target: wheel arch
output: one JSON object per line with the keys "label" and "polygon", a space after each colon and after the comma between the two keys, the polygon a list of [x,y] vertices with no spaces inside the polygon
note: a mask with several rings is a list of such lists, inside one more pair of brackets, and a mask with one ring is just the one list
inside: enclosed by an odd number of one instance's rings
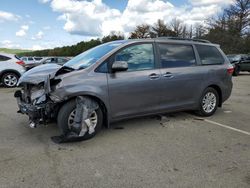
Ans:
{"label": "wheel arch", "polygon": [[13,73],[17,75],[19,77],[21,77],[21,75],[18,71],[11,69],[7,69],[3,71],[0,73],[0,80],[4,74],[7,73]]}
{"label": "wheel arch", "polygon": [[83,96],[91,98],[91,99],[96,101],[100,107],[103,113],[103,123],[104,123],[103,125],[107,128],[109,128],[109,122],[108,109],[106,105],[103,101],[104,100],[99,99],[101,98],[91,94],[80,94],[82,95],[72,96],[70,97],[66,100],[61,103],[60,104],[58,111],[58,113],[60,109],[63,105],[72,100],[75,100],[77,96]]}
{"label": "wheel arch", "polygon": [[222,107],[222,92],[221,88],[217,85],[215,84],[211,84],[213,85],[210,85],[206,88],[210,88],[208,87],[215,89],[217,92],[219,96],[219,102],[218,106],[221,107]]}

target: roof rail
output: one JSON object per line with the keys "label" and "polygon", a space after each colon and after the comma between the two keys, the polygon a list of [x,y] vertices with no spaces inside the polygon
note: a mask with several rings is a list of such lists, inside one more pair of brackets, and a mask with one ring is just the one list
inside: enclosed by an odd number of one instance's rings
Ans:
{"label": "roof rail", "polygon": [[163,39],[176,40],[180,40],[191,41],[205,43],[212,43],[210,41],[201,39],[194,39],[186,38],[172,37],[159,37],[156,39]]}

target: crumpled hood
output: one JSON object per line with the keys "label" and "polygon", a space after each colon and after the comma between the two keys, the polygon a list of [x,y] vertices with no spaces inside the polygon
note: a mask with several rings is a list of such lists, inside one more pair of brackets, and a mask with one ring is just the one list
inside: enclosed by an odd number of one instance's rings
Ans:
{"label": "crumpled hood", "polygon": [[38,84],[45,81],[48,76],[50,76],[50,79],[53,79],[55,76],[58,70],[59,70],[63,67],[57,64],[45,64],[43,65],[42,65],[35,67],[30,70],[26,72],[21,76],[19,80],[18,85],[24,83],[34,84]]}

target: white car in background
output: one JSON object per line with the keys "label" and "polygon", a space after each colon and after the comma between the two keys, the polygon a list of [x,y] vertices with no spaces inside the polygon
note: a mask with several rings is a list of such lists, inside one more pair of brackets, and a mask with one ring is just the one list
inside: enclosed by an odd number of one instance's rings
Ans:
{"label": "white car in background", "polygon": [[28,70],[33,67],[38,66],[40,63],[44,58],[42,57],[22,57],[20,58],[25,64],[25,68]]}
{"label": "white car in background", "polygon": [[0,82],[6,87],[15,87],[17,84],[20,77],[26,70],[24,66],[26,64],[15,55],[12,54],[0,53]]}
{"label": "white car in background", "polygon": [[31,64],[38,63],[44,58],[40,57],[21,57],[20,59],[26,63],[24,64]]}

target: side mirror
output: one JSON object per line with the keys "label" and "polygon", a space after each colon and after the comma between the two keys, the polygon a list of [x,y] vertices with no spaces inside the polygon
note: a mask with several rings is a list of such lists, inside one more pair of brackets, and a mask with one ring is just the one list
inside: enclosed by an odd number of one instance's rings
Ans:
{"label": "side mirror", "polygon": [[112,66],[112,70],[113,72],[126,71],[128,68],[128,63],[125,61],[115,61]]}

